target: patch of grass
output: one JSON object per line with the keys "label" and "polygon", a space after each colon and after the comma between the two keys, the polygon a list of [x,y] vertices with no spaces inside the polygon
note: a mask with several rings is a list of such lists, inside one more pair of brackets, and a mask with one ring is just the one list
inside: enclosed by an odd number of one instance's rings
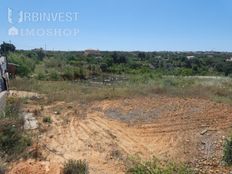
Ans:
{"label": "patch of grass", "polygon": [[142,161],[142,160],[138,158],[135,158],[130,160],[131,162],[130,166],[128,166],[127,174],[194,174],[193,170],[188,167],[188,166],[181,164],[170,163],[165,165],[166,164],[162,164],[158,159],[154,158],[152,160],[148,161]]}
{"label": "patch of grass", "polygon": [[11,97],[7,99],[5,111],[1,114],[0,121],[0,154],[2,158],[7,157],[7,161],[8,160],[16,159],[18,155],[19,155],[23,152],[25,148],[31,145],[31,140],[25,133],[23,129],[23,120],[21,116],[20,117],[20,112],[21,100],[16,98]]}
{"label": "patch of grass", "polygon": [[78,160],[70,160],[64,164],[63,174],[89,174],[88,165],[86,161]]}
{"label": "patch of grass", "polygon": [[50,116],[47,116],[43,118],[43,122],[46,123],[47,123],[51,124],[52,122],[52,120]]}
{"label": "patch of grass", "polygon": [[8,97],[6,103],[5,109],[3,113],[0,114],[0,119],[20,119],[19,114],[22,100],[21,102],[21,99],[12,97]]}
{"label": "patch of grass", "polygon": [[149,75],[151,74],[142,74],[140,75],[132,75],[128,77],[128,80],[118,84],[104,85],[96,85],[92,84],[87,81],[83,82],[57,81],[41,81],[29,79],[17,79],[11,81],[11,85],[12,89],[35,92],[41,93],[46,95],[49,103],[56,101],[66,101],[64,102],[80,101],[84,102],[87,101],[107,99],[124,98],[134,96],[144,96],[149,95],[158,94],[182,97],[193,97],[209,99],[216,101],[220,101],[228,103],[232,103],[232,92],[231,88],[232,84],[232,79],[203,79],[196,77],[184,77]]}

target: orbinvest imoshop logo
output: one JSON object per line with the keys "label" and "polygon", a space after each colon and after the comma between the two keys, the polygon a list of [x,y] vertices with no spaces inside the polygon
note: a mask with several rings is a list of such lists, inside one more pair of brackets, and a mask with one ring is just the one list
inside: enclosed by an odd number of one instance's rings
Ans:
{"label": "orbinvest imoshop logo", "polygon": [[[65,36],[69,36],[73,37],[78,36],[79,32],[79,28],[76,27],[78,23],[77,22],[79,18],[79,13],[77,12],[31,12],[25,11],[19,10],[21,11],[14,12],[14,10],[10,8],[8,8],[8,22],[10,26],[8,30],[8,35],[11,36],[39,37],[46,36],[53,36],[57,37]],[[54,23],[59,24],[61,25],[53,25],[56,26],[60,26],[59,28],[55,27],[56,28],[38,27],[30,28],[24,27],[28,25],[22,25],[28,23],[40,23],[42,24],[38,26],[49,26],[46,24],[50,23]],[[63,26],[67,26],[63,23],[73,23],[70,25],[66,25],[69,26],[75,26],[71,28],[66,28]],[[34,25],[29,25],[32,26]]]}
{"label": "orbinvest imoshop logo", "polygon": [[8,9],[8,22],[11,26],[8,30],[8,35],[11,36],[15,36],[19,35],[19,30],[14,26],[13,25],[13,10],[9,8]]}

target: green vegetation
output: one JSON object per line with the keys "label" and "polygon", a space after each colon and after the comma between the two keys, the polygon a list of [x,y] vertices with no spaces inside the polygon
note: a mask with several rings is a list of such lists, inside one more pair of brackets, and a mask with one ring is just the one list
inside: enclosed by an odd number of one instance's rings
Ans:
{"label": "green vegetation", "polygon": [[194,172],[188,166],[181,164],[176,164],[172,163],[164,165],[160,161],[155,158],[150,161],[145,161],[145,162],[140,159],[132,159],[131,162],[130,166],[128,167],[127,174],[175,174],[173,173],[180,174],[193,174]]}
{"label": "green vegetation", "polygon": [[23,126],[23,122],[21,117],[20,119],[19,112],[21,100],[13,98],[9,98],[7,102],[7,104],[5,112],[1,114],[0,121],[0,151],[1,157],[5,157],[7,155],[7,160],[15,159],[23,152],[25,148],[31,145],[31,139],[24,133]]}
{"label": "green vegetation", "polygon": [[129,76],[127,81],[118,84],[104,85],[97,85],[87,82],[56,81],[40,81],[33,79],[30,80],[17,78],[19,79],[12,80],[10,85],[12,89],[27,91],[36,92],[47,95],[48,102],[59,101],[64,101],[68,102],[77,101],[85,101],[107,99],[112,99],[120,97],[141,96],[162,94],[171,96],[188,97],[193,97],[206,98],[211,99],[218,102],[232,103],[232,79],[228,78],[217,78],[219,79],[212,78],[182,77],[155,76],[151,74],[144,74],[140,75]]}
{"label": "green vegetation", "polygon": [[87,174],[89,173],[88,168],[88,163],[87,165],[86,161],[78,160],[70,160],[64,164],[63,174]]}
{"label": "green vegetation", "polygon": [[230,138],[226,139],[226,141],[224,145],[224,151],[223,160],[226,164],[231,166],[232,164],[232,137],[228,137]]}
{"label": "green vegetation", "polygon": [[22,53],[15,52],[13,53],[9,53],[8,58],[9,62],[14,63],[18,65],[17,70],[17,75],[21,76],[22,77],[28,77],[35,68],[37,63],[38,63],[38,61],[36,57],[28,57],[26,56]]}
{"label": "green vegetation", "polygon": [[[25,91],[36,92],[44,95],[46,98],[41,105],[46,104],[45,102],[63,101],[67,102],[78,101],[84,102],[98,100],[120,98],[124,97],[149,96],[160,94],[165,95],[183,97],[196,97],[210,99],[219,102],[223,102],[232,104],[232,61],[230,61],[232,53],[208,52],[99,52],[96,54],[86,54],[82,52],[43,51],[42,49],[37,49],[29,51],[16,50],[10,45],[5,44],[1,49],[8,57],[8,61],[18,65],[17,70],[18,78],[10,80],[10,88]],[[30,143],[30,141],[22,130],[22,123],[19,117],[20,104],[14,99],[10,99],[6,108],[5,114],[1,114],[0,133],[0,150],[3,155],[20,154]],[[187,166],[174,164],[163,164],[156,159],[150,161],[134,160],[128,168],[127,174],[171,174],[175,173],[182,174],[191,174],[193,173]],[[84,161],[79,161],[71,160],[64,164],[64,174],[71,174],[88,173],[88,164]],[[232,165],[232,137],[225,142],[223,159],[228,165]],[[44,123],[53,123],[50,116],[42,118]]]}
{"label": "green vegetation", "polygon": [[43,118],[43,122],[46,123],[52,123],[52,120],[50,116],[47,116]]}
{"label": "green vegetation", "polygon": [[3,126],[5,127],[1,128],[0,139],[0,150],[5,153],[9,155],[13,155],[18,154],[23,152],[23,151],[26,147],[31,145],[31,142],[29,138],[25,136],[24,137],[22,130],[19,130],[19,127],[17,127],[14,125],[9,124]]}
{"label": "green vegetation", "polygon": [[229,60],[232,56],[232,53],[220,52],[99,52],[86,54],[86,52],[78,51],[73,52],[55,51],[45,51],[41,49],[36,49],[28,51],[20,50],[15,50],[15,46],[4,42],[1,46],[1,53],[7,55],[9,62],[19,65],[17,69],[18,76],[25,77],[35,78],[39,80],[53,80],[51,81],[66,80],[74,81],[77,80],[86,80],[109,74],[121,74],[132,75],[148,73],[155,75],[160,74],[164,75],[187,76],[203,75],[226,76],[232,76],[232,61]]}
{"label": "green vegetation", "polygon": [[13,44],[9,43],[7,43],[3,42],[0,46],[0,54],[5,55],[6,55],[10,52],[14,52],[16,49],[16,48]]}
{"label": "green vegetation", "polygon": [[20,110],[21,106],[21,99],[16,98],[12,97],[8,97],[6,102],[6,106],[4,111],[0,116],[1,119],[7,119],[16,120],[20,120],[19,115]]}

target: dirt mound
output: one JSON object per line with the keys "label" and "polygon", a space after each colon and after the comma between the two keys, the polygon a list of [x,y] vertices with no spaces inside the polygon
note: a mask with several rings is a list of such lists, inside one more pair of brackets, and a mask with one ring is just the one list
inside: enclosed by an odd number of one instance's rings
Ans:
{"label": "dirt mound", "polygon": [[[228,170],[220,166],[223,140],[231,128],[232,116],[232,109],[229,105],[217,103],[201,99],[161,97],[151,97],[127,99],[107,100],[86,105],[77,103],[68,104],[60,103],[45,107],[41,114],[51,116],[53,121],[46,132],[41,135],[40,146],[43,147],[43,154],[46,159],[52,163],[59,163],[60,165],[68,159],[86,159],[89,164],[91,173],[102,174],[119,174],[125,172],[125,166],[128,156],[135,155],[139,155],[144,159],[148,159],[155,156],[163,160],[173,160],[177,162],[186,162],[199,169],[203,173],[210,170],[223,172]],[[34,108],[30,104],[29,108]],[[37,164],[38,169],[41,166]]]}
{"label": "dirt mound", "polygon": [[39,162],[31,160],[25,162],[21,162],[15,165],[11,171],[10,170],[9,174],[60,174],[60,166],[56,164],[52,164],[48,162]]}
{"label": "dirt mound", "polygon": [[14,167],[16,168],[12,168],[14,169],[8,174],[30,174],[35,173],[40,174],[44,174],[46,173],[45,168],[42,164],[36,163],[33,164],[29,162],[25,162],[20,164],[19,164]]}

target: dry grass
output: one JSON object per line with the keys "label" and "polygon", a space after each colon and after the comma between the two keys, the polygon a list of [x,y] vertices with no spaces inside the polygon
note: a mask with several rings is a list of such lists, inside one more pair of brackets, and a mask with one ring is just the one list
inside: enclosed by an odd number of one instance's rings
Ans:
{"label": "dry grass", "polygon": [[64,101],[68,102],[75,101],[80,101],[85,102],[83,101],[98,100],[107,99],[121,97],[125,97],[132,96],[135,94],[145,93],[145,90],[140,90],[144,88],[140,88],[137,84],[137,86],[129,85],[128,84],[116,86],[104,86],[106,85],[99,86],[95,86],[84,83],[71,82],[65,81],[44,81],[30,80],[19,79],[15,80],[11,80],[11,89],[22,91],[26,91],[37,92],[42,94],[46,94],[49,102],[57,101]]}
{"label": "dry grass", "polygon": [[211,99],[219,102],[232,103],[232,80],[228,79],[227,80],[221,79],[205,79],[178,77],[165,77],[161,78],[145,79],[141,78],[136,80],[129,80],[121,84],[115,85],[92,85],[86,82],[55,81],[41,81],[29,79],[18,79],[10,81],[11,88],[15,90],[25,91],[36,92],[47,95],[48,102],[59,101],[64,101],[68,102],[77,101],[85,102],[94,100],[111,99],[125,97],[130,97],[138,95],[154,95],[159,94],[172,96],[187,97],[195,97]]}
{"label": "dry grass", "polygon": [[193,174],[195,173],[191,168],[186,165],[182,164],[168,163],[164,165],[162,162],[155,158],[149,161],[143,161],[140,159],[136,157],[131,159],[130,160],[131,164],[128,167],[127,174],[176,174],[174,173],[183,174]]}

